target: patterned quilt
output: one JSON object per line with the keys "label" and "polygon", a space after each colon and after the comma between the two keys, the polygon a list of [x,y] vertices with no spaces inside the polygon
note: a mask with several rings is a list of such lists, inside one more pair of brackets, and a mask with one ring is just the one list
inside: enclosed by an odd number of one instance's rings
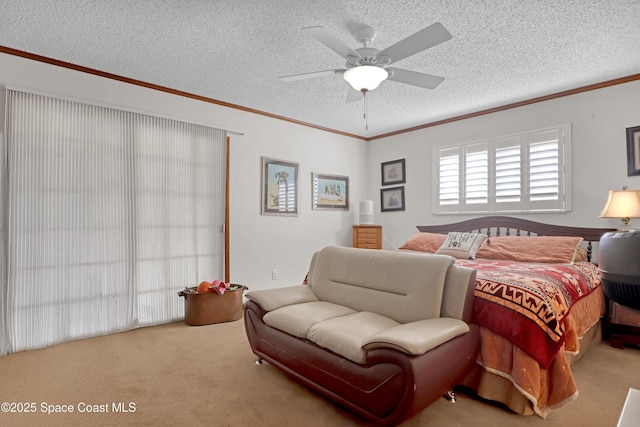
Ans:
{"label": "patterned quilt", "polygon": [[479,260],[456,260],[456,264],[477,269],[474,311],[474,323],[483,326],[508,339],[530,355],[544,368],[548,368],[565,341],[565,333],[564,320],[575,303],[589,294],[601,284],[597,267],[589,262],[577,262],[573,264],[560,264],[526,263],[510,261]]}

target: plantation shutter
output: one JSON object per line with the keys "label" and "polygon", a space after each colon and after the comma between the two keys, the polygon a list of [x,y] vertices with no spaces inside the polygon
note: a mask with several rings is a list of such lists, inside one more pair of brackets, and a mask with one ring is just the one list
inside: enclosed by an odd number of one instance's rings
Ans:
{"label": "plantation shutter", "polygon": [[440,151],[439,156],[439,197],[438,201],[441,206],[449,206],[453,205],[458,206],[460,202],[460,151],[457,147],[450,149],[444,149]]}
{"label": "plantation shutter", "polygon": [[558,200],[559,196],[559,142],[558,131],[552,131],[535,134],[530,136],[529,153],[529,192],[531,201]]}
{"label": "plantation shutter", "polygon": [[487,204],[489,200],[489,153],[487,143],[467,146],[465,150],[465,200],[466,204]]}
{"label": "plantation shutter", "polygon": [[470,213],[566,211],[571,210],[570,185],[570,124],[508,136],[485,141],[463,144],[452,147],[434,147],[434,175],[432,212],[436,214],[453,213]]}
{"label": "plantation shutter", "polygon": [[522,193],[522,173],[521,144],[519,138],[510,138],[496,142],[495,157],[495,199],[497,204],[516,203],[521,201]]}

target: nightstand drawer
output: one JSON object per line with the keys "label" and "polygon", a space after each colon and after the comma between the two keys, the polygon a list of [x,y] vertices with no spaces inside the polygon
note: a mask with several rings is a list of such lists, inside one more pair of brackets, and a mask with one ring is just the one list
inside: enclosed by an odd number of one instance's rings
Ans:
{"label": "nightstand drawer", "polygon": [[353,225],[353,247],[369,249],[381,249],[382,245],[382,226],[372,225]]}
{"label": "nightstand drawer", "polygon": [[381,249],[378,246],[377,242],[373,243],[359,243],[358,249],[359,248],[368,249]]}
{"label": "nightstand drawer", "polygon": [[360,228],[358,232],[359,237],[371,237],[375,238],[377,235],[377,231],[379,231],[375,228],[366,227],[368,228]]}

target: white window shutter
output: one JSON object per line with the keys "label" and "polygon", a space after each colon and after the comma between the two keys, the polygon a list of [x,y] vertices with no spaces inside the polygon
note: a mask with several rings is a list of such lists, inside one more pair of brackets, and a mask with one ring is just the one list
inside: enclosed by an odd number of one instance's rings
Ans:
{"label": "white window shutter", "polygon": [[507,203],[516,203],[522,201],[522,175],[521,144],[519,138],[510,138],[507,140],[496,142],[495,157],[495,185],[496,203],[500,204]]}
{"label": "white window shutter", "polygon": [[487,204],[489,200],[489,157],[488,146],[485,142],[481,144],[475,144],[467,146],[465,150],[465,201],[467,205]]}
{"label": "white window shutter", "polygon": [[538,212],[547,211],[564,212],[571,209],[570,178],[570,124],[501,137],[491,140],[462,144],[450,147],[434,148],[434,180],[438,183],[434,187],[433,213],[489,213]]}
{"label": "white window shutter", "polygon": [[438,200],[440,206],[449,206],[453,205],[458,206],[460,202],[460,151],[457,147],[452,149],[439,150],[439,175],[437,180],[438,184],[439,194]]}

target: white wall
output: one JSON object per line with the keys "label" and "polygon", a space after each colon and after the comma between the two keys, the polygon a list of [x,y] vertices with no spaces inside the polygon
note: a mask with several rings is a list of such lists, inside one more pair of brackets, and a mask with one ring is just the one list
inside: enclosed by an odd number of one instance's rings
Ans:
{"label": "white wall", "polygon": [[[231,135],[230,198],[230,272],[232,281],[245,284],[251,289],[298,284],[303,280],[312,254],[315,250],[330,244],[351,245],[351,229],[358,202],[366,194],[367,142],[264,116],[199,101],[10,55],[0,53],[0,85],[12,85],[77,99],[244,132],[243,136]],[[261,155],[299,163],[299,213],[297,217],[260,216]],[[351,209],[347,211],[313,211],[311,205],[311,172],[350,176]],[[270,278],[273,267],[279,269],[279,278],[276,282]],[[0,105],[0,118],[4,107],[3,101]],[[4,124],[0,120],[0,133]]]}
{"label": "white wall", "polygon": [[[572,125],[572,211],[564,214],[519,215],[525,218],[556,224],[590,227],[618,227],[619,220],[597,218],[604,205],[609,190],[620,189],[625,185],[632,189],[640,189],[640,176],[627,176],[626,128],[640,125],[640,80],[609,87],[423,129],[370,142],[369,153],[369,197],[376,200],[376,223],[383,225],[385,248],[397,247],[417,232],[416,225],[440,224],[465,220],[473,217],[464,215],[435,216],[431,214],[432,147],[477,140],[567,123]],[[406,158],[407,182],[405,186],[406,211],[380,213],[380,163],[400,158]],[[630,221],[636,228],[640,228],[640,219]]]}
{"label": "white wall", "polygon": [[[558,224],[601,227],[617,227],[617,221],[597,218],[609,190],[623,187],[640,189],[640,176],[627,177],[625,128],[640,125],[640,81],[605,88],[367,142],[263,116],[190,99],[5,54],[0,54],[0,85],[15,85],[69,97],[241,131],[243,136],[232,135],[230,176],[231,244],[231,280],[255,289],[299,283],[305,275],[312,252],[326,245],[333,244],[349,246],[351,241],[351,227],[357,215],[358,202],[363,199],[373,199],[376,207],[375,222],[383,225],[384,248],[397,247],[417,231],[415,225],[443,223],[466,219],[468,216],[435,216],[431,214],[431,151],[433,146],[482,139],[570,122],[572,126],[573,211],[565,214],[524,215],[528,218]],[[299,163],[299,215],[295,217],[260,216],[260,181],[261,155]],[[315,211],[311,209],[311,172],[317,172],[350,176],[350,211]],[[380,213],[380,162],[406,158],[407,183],[405,187],[406,211]],[[271,281],[272,268],[279,269],[280,280]],[[640,220],[632,220],[633,225],[640,228]]]}

